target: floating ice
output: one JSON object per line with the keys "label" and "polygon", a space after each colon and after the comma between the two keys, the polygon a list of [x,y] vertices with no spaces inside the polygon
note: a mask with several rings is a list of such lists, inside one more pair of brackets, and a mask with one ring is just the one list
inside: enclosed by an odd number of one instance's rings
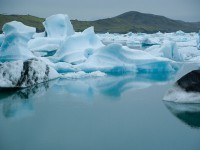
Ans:
{"label": "floating ice", "polygon": [[141,46],[146,46],[159,45],[160,44],[160,40],[157,38],[152,38],[144,37],[141,43],[143,45]]}
{"label": "floating ice", "polygon": [[20,60],[24,60],[36,57],[28,50],[28,48],[27,43],[29,39],[21,34],[17,33],[11,33],[6,36],[2,44],[0,52],[0,61],[2,62],[11,61]]}
{"label": "floating ice", "polygon": [[200,30],[198,34],[199,37],[198,38],[197,47],[200,51]]}
{"label": "floating ice", "polygon": [[98,70],[103,72],[112,73],[137,72],[135,71],[144,72],[161,72],[159,71],[166,72],[173,71],[173,69],[171,65],[171,61],[167,59],[163,58],[155,57],[143,51],[139,50],[134,50],[127,48],[129,47],[124,47],[119,44],[110,44],[110,45],[97,49],[87,60],[86,62],[76,66],[80,67],[82,71],[83,70],[87,72],[97,71]]}
{"label": "floating ice", "polygon": [[68,15],[60,14],[55,14],[57,15],[53,15],[47,18],[46,19],[44,23],[43,21],[44,28],[45,26],[45,30],[47,33],[47,37],[58,38],[64,38],[70,36],[74,34],[74,30],[69,18]]}
{"label": "floating ice", "polygon": [[190,47],[192,46],[189,46],[185,47],[179,47],[179,49],[178,49],[181,54],[183,61],[184,61],[187,62],[185,61],[196,62],[200,62],[200,51],[196,48],[198,47],[192,47],[194,46]]}
{"label": "floating ice", "polygon": [[73,73],[80,71],[80,69],[76,67],[76,66],[69,63],[63,62],[57,62],[59,63],[54,63],[53,68],[59,73],[64,73],[75,72]]}
{"label": "floating ice", "polygon": [[155,56],[165,57],[170,59],[173,60],[178,61],[182,61],[183,59],[181,53],[179,51],[177,46],[175,42],[167,41],[165,41],[162,45],[158,46],[153,46],[149,48],[148,47],[145,51]]}
{"label": "floating ice", "polygon": [[32,39],[28,42],[28,49],[33,52],[35,53],[36,52],[45,52],[45,55],[47,55],[47,53],[55,51],[60,48],[60,44],[62,40],[63,39],[55,38],[39,37],[38,38]]}
{"label": "floating ice", "polygon": [[30,59],[26,61],[24,61],[20,60],[12,62],[6,62],[1,64],[0,67],[0,86],[1,88],[12,87],[26,87],[43,82],[59,77],[59,74],[52,68],[42,61],[40,60],[34,59]]}
{"label": "floating ice", "polygon": [[36,28],[27,26],[20,22],[16,21],[14,21],[4,24],[3,28],[2,29],[2,30],[5,35],[6,36],[12,33],[18,33],[23,36],[27,38],[27,39],[31,39],[34,33],[36,33]]}
{"label": "floating ice", "polygon": [[36,30],[35,28],[31,27],[25,25],[20,22],[14,21],[7,23],[3,26],[3,29],[2,29],[5,35],[5,37],[2,44],[0,52],[0,61],[3,62],[7,61],[24,60],[29,59],[34,57],[34,56],[28,49],[27,43],[32,37]]}
{"label": "floating ice", "polygon": [[92,28],[91,26],[90,28],[88,28],[81,33],[78,33],[71,36],[65,39],[61,46],[60,50],[59,48],[58,50],[54,56],[58,58],[59,61],[62,61],[74,64],[78,64],[84,62],[93,52],[93,50],[101,47],[104,46],[97,36],[95,35],[93,26]]}
{"label": "floating ice", "polygon": [[[81,76],[85,77],[94,76],[99,76],[98,71],[105,73],[117,74],[120,73],[137,72],[141,73],[148,72],[155,73],[172,72],[177,70],[177,68],[173,61],[187,61],[200,62],[200,53],[196,48],[200,48],[200,44],[196,45],[197,38],[200,38],[197,33],[185,33],[181,31],[177,31],[176,33],[165,33],[147,34],[143,33],[111,34],[108,33],[95,35],[93,26],[81,32],[75,33],[72,25],[68,16],[61,14],[57,14],[47,18],[43,24],[45,28],[45,32],[40,33],[36,33],[36,29],[25,25],[17,21],[9,22],[3,26],[3,34],[0,35],[0,62],[7,62],[2,64],[2,66],[8,64],[12,66],[17,62],[20,63],[18,67],[23,66],[24,62],[32,58],[36,58],[38,62],[44,63],[54,71],[67,78],[74,77],[78,78]],[[3,85],[9,87],[19,86],[12,83],[7,83],[7,78],[6,81]],[[152,46],[147,48],[142,46]],[[43,67],[43,72],[45,72],[45,67]],[[135,50],[137,49],[143,49],[141,50]],[[36,65],[40,65],[37,62]],[[2,77],[2,82],[4,81]]]}
{"label": "floating ice", "polygon": [[180,30],[176,32],[175,35],[184,36],[186,34],[182,31]]}
{"label": "floating ice", "polygon": [[0,34],[0,48],[2,44],[4,39],[4,34]]}

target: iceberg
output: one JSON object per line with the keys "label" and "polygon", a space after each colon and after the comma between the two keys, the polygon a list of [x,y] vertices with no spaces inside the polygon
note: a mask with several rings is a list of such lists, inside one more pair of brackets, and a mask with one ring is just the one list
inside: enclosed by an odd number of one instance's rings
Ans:
{"label": "iceberg", "polygon": [[144,46],[145,47],[146,46],[159,45],[160,44],[160,40],[156,38],[152,38],[144,37],[141,43],[143,47]]}
{"label": "iceberg", "polygon": [[[33,39],[31,39],[28,43],[28,49],[34,53],[36,56],[36,53],[40,54],[40,56],[49,56],[55,54],[58,49],[60,48],[60,44],[62,41],[62,39],[56,38],[55,38],[40,37]],[[51,53],[53,54],[50,54]]]}
{"label": "iceberg", "polygon": [[4,34],[0,34],[0,49],[1,47],[1,46],[3,42],[4,38]]}
{"label": "iceberg", "polygon": [[90,55],[92,55],[94,50],[103,46],[104,46],[98,37],[98,36],[95,35],[93,26],[92,28],[91,26],[90,28],[88,28],[81,33],[77,33],[65,39],[58,50],[54,56],[54,58],[58,60],[58,61],[71,63],[72,64],[78,64],[83,62],[87,60]]}
{"label": "iceberg", "polygon": [[198,50],[200,50],[200,32],[199,30],[198,37],[199,35],[197,45]]}
{"label": "iceberg", "polygon": [[73,35],[75,33],[72,25],[68,16],[69,15],[59,14],[55,14],[57,15],[53,15],[47,18],[46,19],[43,23],[43,24],[45,28],[46,34],[47,32],[47,37],[56,38],[63,38]]}
{"label": "iceberg", "polygon": [[108,73],[116,73],[137,72],[167,72],[174,71],[174,70],[171,64],[171,61],[168,59],[157,57],[140,50],[136,50],[130,49],[128,47],[120,45],[121,44],[111,44],[104,47],[98,49],[83,63],[79,65],[77,65],[80,69],[87,72],[100,71]]}
{"label": "iceberg", "polygon": [[157,57],[163,57],[173,60],[178,61],[182,61],[183,59],[181,54],[175,42],[169,41],[165,41],[164,43],[159,46],[158,45],[152,46],[146,49],[145,51]]}
{"label": "iceberg", "polygon": [[3,29],[2,29],[5,35],[3,42],[1,46],[0,55],[0,61],[3,62],[7,61],[24,60],[34,58],[34,55],[28,50],[28,46],[27,44],[28,42],[32,37],[36,30],[35,28],[31,27],[25,25],[20,22],[14,21],[7,23],[3,26]]}
{"label": "iceberg", "polygon": [[27,87],[40,83],[45,82],[49,80],[54,79],[59,77],[59,74],[51,67],[47,65],[47,64],[40,60],[34,59],[30,59],[25,61],[20,60],[11,62],[7,62],[0,64],[0,88],[14,88],[19,87],[19,88],[23,87]]}
{"label": "iceberg", "polygon": [[28,46],[27,43],[29,39],[21,34],[17,33],[12,33],[8,35],[7,35],[4,40],[1,47],[0,54],[0,62],[12,61],[19,60],[24,60],[36,57],[32,54],[32,52],[28,50]]}
{"label": "iceberg", "polygon": [[186,35],[185,34],[183,31],[179,30],[180,31],[176,31],[175,35],[182,36]]}
{"label": "iceberg", "polygon": [[74,65],[73,65],[69,63],[63,62],[60,62],[56,63],[52,64],[54,65],[50,65],[59,73],[63,73],[61,74],[66,73],[68,73],[72,72],[73,73],[78,72],[81,70],[79,68]]}
{"label": "iceberg", "polygon": [[[0,35],[0,42],[1,46],[0,51],[0,60],[2,69],[3,69],[1,78],[2,86],[5,87],[24,87],[45,81],[46,80],[38,80],[43,77],[38,74],[35,76],[39,76],[37,80],[32,82],[29,85],[28,81],[20,85],[16,83],[21,77],[20,72],[24,72],[23,64],[34,64],[39,66],[29,66],[37,73],[37,69],[44,75],[46,70],[45,65],[52,69],[50,70],[59,76],[65,78],[69,78],[73,76],[77,78],[82,77],[89,77],[101,75],[106,73],[111,74],[126,74],[135,72],[142,73],[150,73],[177,72],[177,66],[174,61],[185,61],[200,62],[200,53],[197,49],[199,46],[199,41],[197,47],[195,42],[198,37],[197,33],[183,33],[182,31],[178,31],[175,33],[165,33],[147,34],[143,33],[111,34],[95,34],[93,27],[89,27],[82,32],[75,32],[68,16],[63,14],[57,14],[47,18],[43,23],[46,32],[37,33],[35,28],[27,26],[20,22],[14,21],[7,23],[3,27],[3,34]],[[18,71],[17,76],[13,73],[6,71],[10,78],[6,77],[4,71],[7,66],[11,66],[10,70],[16,69],[15,66],[17,63]],[[28,74],[27,78],[32,78],[32,74]],[[142,46],[151,46],[147,48]],[[26,63],[30,61],[32,63]],[[53,77],[48,78],[52,79]]]}
{"label": "iceberg", "polygon": [[[51,16],[47,18],[46,19],[44,23],[43,21],[43,24],[45,28],[46,34],[44,32],[40,33],[34,34],[34,39],[31,39],[28,43],[28,48],[37,56],[49,56],[54,55],[56,51],[60,48],[60,44],[62,43],[64,39],[69,37],[75,33],[72,25],[68,16],[63,14],[58,14],[56,15]],[[47,38],[46,36],[47,33]]]}
{"label": "iceberg", "polygon": [[196,48],[198,47],[188,46],[186,47],[179,47],[179,49],[178,49],[181,54],[182,58],[184,62],[200,62],[200,58],[199,60],[200,56],[200,51]]}
{"label": "iceberg", "polygon": [[6,36],[13,33],[20,33],[18,34],[22,35],[28,39],[31,39],[32,37],[36,32],[36,28],[27,26],[20,22],[16,21],[11,21],[11,22],[4,24],[2,30],[5,35]]}

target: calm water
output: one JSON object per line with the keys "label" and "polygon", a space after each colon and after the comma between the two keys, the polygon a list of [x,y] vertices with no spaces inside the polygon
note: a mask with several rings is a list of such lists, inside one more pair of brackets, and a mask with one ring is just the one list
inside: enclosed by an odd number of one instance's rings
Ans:
{"label": "calm water", "polygon": [[9,92],[1,91],[0,98],[0,150],[68,150],[139,150],[200,150],[200,105],[167,103],[162,101],[163,96],[167,90],[174,82],[177,78],[193,68],[188,66],[180,70],[178,74],[148,74],[116,76],[109,76],[97,78],[90,78],[74,80],[57,80],[30,88],[14,92]]}

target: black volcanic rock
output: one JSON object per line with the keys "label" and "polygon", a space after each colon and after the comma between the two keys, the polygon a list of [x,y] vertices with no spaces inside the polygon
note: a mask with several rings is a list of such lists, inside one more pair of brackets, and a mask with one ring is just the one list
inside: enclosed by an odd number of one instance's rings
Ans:
{"label": "black volcanic rock", "polygon": [[177,85],[179,86],[183,89],[188,92],[200,92],[200,70],[195,70],[187,74],[182,77],[177,81]]}

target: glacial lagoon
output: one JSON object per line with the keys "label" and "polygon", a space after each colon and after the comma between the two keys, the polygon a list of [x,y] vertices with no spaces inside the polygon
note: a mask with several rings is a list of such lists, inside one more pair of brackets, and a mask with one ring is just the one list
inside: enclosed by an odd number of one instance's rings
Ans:
{"label": "glacial lagoon", "polygon": [[102,77],[89,77],[77,79],[59,79],[17,91],[1,91],[0,96],[0,150],[10,150],[14,149],[19,150],[42,150],[46,149],[51,150],[64,150],[68,149],[79,150],[129,150],[138,149],[145,150],[149,149],[160,150],[167,150],[171,149],[180,150],[199,150],[200,144],[200,104],[181,104],[163,101],[163,96],[179,77],[196,68],[196,66],[186,65],[181,68],[176,74],[152,74],[146,73],[142,74],[110,75]]}

